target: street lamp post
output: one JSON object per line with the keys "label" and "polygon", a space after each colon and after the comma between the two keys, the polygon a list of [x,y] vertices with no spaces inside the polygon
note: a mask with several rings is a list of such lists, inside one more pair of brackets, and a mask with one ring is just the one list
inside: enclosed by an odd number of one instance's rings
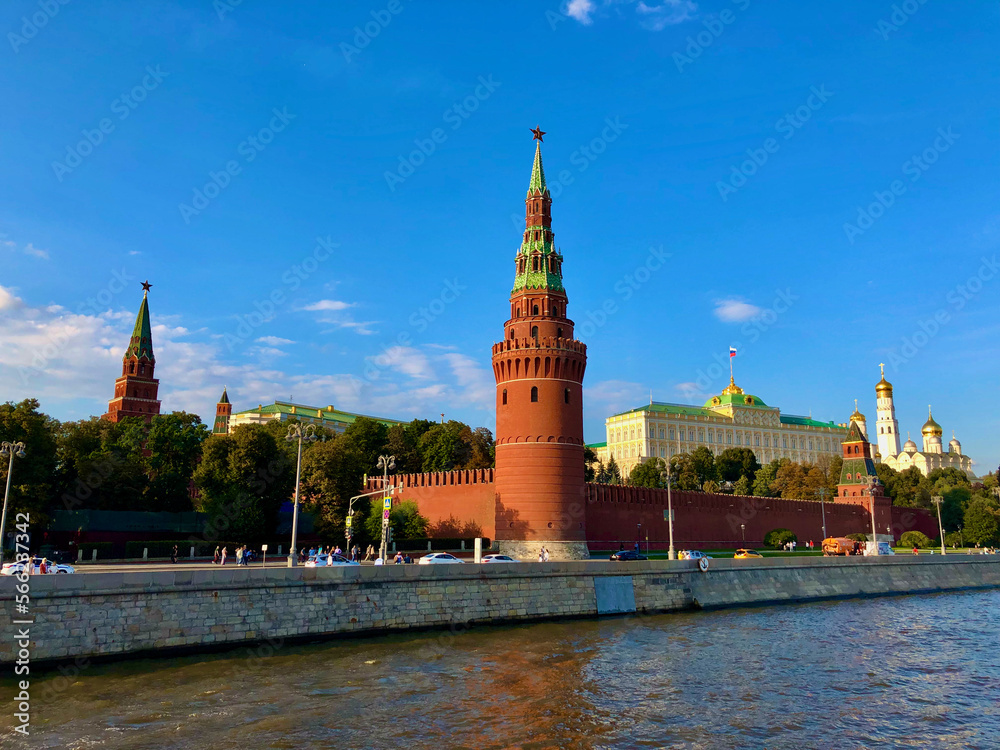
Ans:
{"label": "street lamp post", "polygon": [[670,466],[668,461],[666,470],[661,472],[661,478],[666,482],[668,497],[668,529],[669,537],[668,560],[676,560],[676,555],[674,545],[674,536],[672,502],[671,490],[672,484],[672,476],[670,470]]}
{"label": "street lamp post", "polygon": [[943,496],[938,495],[931,498],[937,507],[937,511],[939,523],[939,527],[941,547],[941,553],[942,555],[946,554],[945,540],[941,512],[941,506],[944,499]]}
{"label": "street lamp post", "polygon": [[870,501],[870,507],[872,531],[873,554],[877,556],[880,554],[879,546],[877,540],[877,536],[875,516],[875,509],[874,488],[878,483],[878,478],[875,476],[866,476],[865,482]]}
{"label": "street lamp post", "polygon": [[5,441],[0,444],[0,456],[9,456],[9,463],[7,475],[6,489],[4,498],[2,514],[0,517],[0,562],[2,562],[3,556],[3,548],[5,536],[5,526],[6,514],[12,481],[12,475],[15,454],[18,458],[25,458],[25,447],[23,442],[14,443]]}
{"label": "street lamp post", "polygon": [[293,506],[293,521],[290,551],[287,562],[288,567],[296,567],[298,562],[297,555],[297,528],[303,442],[312,442],[318,439],[315,426],[311,425],[294,424],[290,426],[285,440],[289,442],[298,441],[295,490]]}
{"label": "street lamp post", "polygon": [[741,524],[741,528],[743,545],[745,546],[745,524]]}
{"label": "street lamp post", "polygon": [[821,487],[818,491],[820,496],[822,520],[822,532],[824,541],[827,537],[827,530],[825,520],[825,504],[824,502],[827,491],[827,487]]}
{"label": "street lamp post", "polygon": [[[383,493],[389,492],[388,476],[388,472],[395,469],[395,457],[382,455],[378,458],[377,467],[383,469]],[[383,507],[383,512],[382,533],[380,547],[380,557],[385,564],[387,553],[387,538],[389,525],[390,513],[388,508]]]}

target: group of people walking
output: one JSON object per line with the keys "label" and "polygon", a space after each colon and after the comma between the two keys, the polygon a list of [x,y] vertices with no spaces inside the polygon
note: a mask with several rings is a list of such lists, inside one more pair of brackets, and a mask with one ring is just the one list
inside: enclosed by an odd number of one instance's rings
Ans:
{"label": "group of people walking", "polygon": [[[244,544],[236,548],[236,564],[239,566],[247,566],[250,560],[255,559],[256,553]],[[218,564],[224,566],[229,555],[228,546],[217,546],[213,556],[213,564]]]}

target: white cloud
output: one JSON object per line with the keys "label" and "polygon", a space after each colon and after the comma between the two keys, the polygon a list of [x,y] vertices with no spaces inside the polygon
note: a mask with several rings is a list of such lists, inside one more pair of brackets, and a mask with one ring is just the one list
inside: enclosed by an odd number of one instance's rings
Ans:
{"label": "white cloud", "polygon": [[0,311],[17,307],[22,304],[21,300],[13,294],[10,290],[0,286]]}
{"label": "white cloud", "polygon": [[257,344],[258,343],[266,344],[270,346],[278,346],[296,343],[294,341],[276,336],[264,336],[256,339]]}
{"label": "white cloud", "polygon": [[[691,19],[699,7],[693,0],[660,0],[648,3],[643,0],[638,0],[635,11],[641,18],[641,25],[646,29],[658,31],[670,26],[679,24]],[[570,0],[564,7],[563,13],[585,25],[591,25],[598,8],[595,0]],[[603,0],[602,7],[606,8],[613,6],[636,4],[636,0]]]}
{"label": "white cloud", "polygon": [[317,302],[302,308],[307,311],[342,311],[354,306],[353,304],[337,300],[321,300]]}
{"label": "white cloud", "polygon": [[716,306],[714,312],[715,316],[720,320],[724,322],[742,322],[751,319],[763,313],[762,309],[739,298],[726,298],[715,302]]}
{"label": "white cloud", "polygon": [[585,387],[585,411],[589,413],[596,413],[606,415],[620,413],[637,407],[649,402],[649,389],[641,384],[633,382],[616,380],[605,380]]}
{"label": "white cloud", "polygon": [[692,18],[697,9],[697,4],[688,0],[666,0],[658,4],[648,5],[640,0],[637,7],[637,13],[645,18],[641,25],[650,30],[659,31],[669,26],[680,24]]}
{"label": "white cloud", "polygon": [[690,399],[702,400],[710,394],[704,393],[699,385],[694,382],[677,383],[674,387],[675,391],[683,398]]}
{"label": "white cloud", "polygon": [[[50,257],[49,251],[36,247],[29,241],[21,250],[22,254],[37,258],[48,260]],[[5,239],[0,241],[0,245],[13,249],[14,252],[17,252],[16,248],[18,243],[12,240]]]}
{"label": "white cloud", "polygon": [[577,20],[584,25],[588,25],[592,24],[593,20],[591,16],[595,9],[595,4],[590,0],[571,0],[567,4],[564,10],[565,14]]}

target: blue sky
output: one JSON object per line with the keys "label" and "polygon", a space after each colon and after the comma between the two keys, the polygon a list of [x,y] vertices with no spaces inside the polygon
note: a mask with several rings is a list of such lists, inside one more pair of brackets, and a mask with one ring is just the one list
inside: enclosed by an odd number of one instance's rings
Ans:
{"label": "blue sky", "polygon": [[856,399],[872,421],[879,361],[894,384],[901,427],[917,435],[930,403],[948,438],[953,428],[983,474],[1000,462],[997,396],[1000,211],[997,84],[998,6],[987,2],[834,3],[587,0],[474,4],[451,2],[67,2],[6,2],[0,14],[0,401],[35,395],[56,418],[79,418],[104,411],[147,276],[164,409],[193,410],[209,418],[224,384],[238,409],[281,398],[401,418],[446,416],[494,427],[490,345],[502,335],[533,149],[529,127],[541,124],[556,234],[578,335],[589,345],[585,437],[602,441],[605,416],[649,400],[700,403],[727,384],[727,347],[738,346],[737,382],[782,411],[845,421]]}

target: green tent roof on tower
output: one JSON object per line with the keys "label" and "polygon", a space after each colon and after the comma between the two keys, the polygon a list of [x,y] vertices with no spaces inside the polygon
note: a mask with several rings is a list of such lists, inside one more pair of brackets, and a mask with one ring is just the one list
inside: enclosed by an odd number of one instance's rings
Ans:
{"label": "green tent roof on tower", "polygon": [[140,358],[144,356],[151,360],[154,360],[151,332],[151,328],[147,297],[145,293],[137,317],[129,346],[125,354],[125,358],[135,357]]}
{"label": "green tent roof on tower", "polygon": [[224,386],[224,390],[222,395],[218,403],[221,403],[226,404],[230,403],[227,393],[227,390]]}
{"label": "green tent roof on tower", "polygon": [[540,147],[540,141],[536,146],[536,150],[528,192],[529,197],[533,192],[544,193],[548,192],[544,171]]}

